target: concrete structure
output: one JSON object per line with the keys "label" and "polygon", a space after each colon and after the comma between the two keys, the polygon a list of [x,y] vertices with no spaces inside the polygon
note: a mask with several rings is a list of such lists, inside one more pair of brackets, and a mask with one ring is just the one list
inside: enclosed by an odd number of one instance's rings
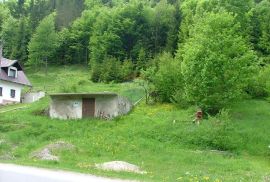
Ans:
{"label": "concrete structure", "polygon": [[32,92],[24,94],[22,98],[22,103],[32,103],[37,101],[44,97],[45,97],[45,92],[40,91],[38,92]]}
{"label": "concrete structure", "polygon": [[52,101],[50,107],[49,114],[51,118],[66,119],[75,119],[90,118],[94,118],[111,119],[117,116],[126,114],[132,109],[132,105],[130,101],[123,97],[116,95],[118,94],[107,92],[103,92],[99,93],[80,93],[82,94],[72,93],[54,94],[50,95]]}
{"label": "concrete structure", "polygon": [[17,103],[21,101],[21,91],[24,86],[31,86],[31,84],[24,73],[24,72],[21,66],[18,62],[17,60],[10,60],[2,57],[2,47],[0,44],[0,105],[2,104]]}

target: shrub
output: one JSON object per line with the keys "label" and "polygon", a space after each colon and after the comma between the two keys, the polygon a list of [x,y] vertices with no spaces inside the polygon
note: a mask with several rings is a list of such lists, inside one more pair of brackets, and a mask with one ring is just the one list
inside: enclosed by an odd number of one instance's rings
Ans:
{"label": "shrub", "polygon": [[253,79],[250,82],[246,90],[249,95],[254,98],[264,98],[270,95],[270,82],[269,78],[270,74],[270,66],[264,66],[266,67],[261,68],[258,75],[255,75]]}
{"label": "shrub", "polygon": [[150,83],[154,85],[154,89],[155,97],[159,97],[157,98],[162,102],[170,102],[174,100],[174,97],[175,93],[180,91],[181,90],[182,82],[182,78],[180,68],[180,62],[179,62],[173,58],[171,54],[167,53],[164,53],[155,59],[157,64],[153,67],[148,69],[151,74],[148,74],[147,80],[148,79]]}
{"label": "shrub", "polygon": [[121,68],[121,80],[124,81],[128,81],[133,79],[134,77],[133,68],[133,64],[131,60],[124,60],[122,65]]}
{"label": "shrub", "polygon": [[127,60],[126,59],[123,63],[115,58],[108,58],[102,63],[96,63],[92,68],[92,75],[91,80],[94,82],[103,82],[107,83],[112,82],[122,82],[127,81],[133,78],[133,64],[131,61]]}

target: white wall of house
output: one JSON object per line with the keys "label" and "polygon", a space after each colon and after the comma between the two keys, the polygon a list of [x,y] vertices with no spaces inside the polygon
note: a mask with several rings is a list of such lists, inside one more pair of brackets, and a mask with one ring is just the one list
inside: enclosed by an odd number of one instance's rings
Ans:
{"label": "white wall of house", "polygon": [[[10,82],[0,80],[0,88],[1,86],[3,90],[2,91],[2,96],[0,96],[0,104],[2,104],[10,102],[20,102],[21,98],[21,91],[23,87],[23,85]],[[15,90],[15,98],[11,98],[11,89]]]}

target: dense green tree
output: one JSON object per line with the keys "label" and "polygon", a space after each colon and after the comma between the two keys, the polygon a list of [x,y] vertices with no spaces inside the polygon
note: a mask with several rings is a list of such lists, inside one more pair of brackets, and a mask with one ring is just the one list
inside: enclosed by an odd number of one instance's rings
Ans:
{"label": "dense green tree", "polygon": [[154,53],[156,54],[162,52],[165,48],[165,50],[170,52],[174,52],[175,44],[177,41],[178,25],[176,14],[177,13],[175,7],[167,2],[167,0],[162,0],[155,6],[154,10],[153,15],[150,17],[152,26],[152,31],[154,46]]}
{"label": "dense green tree", "polygon": [[50,59],[53,55],[58,45],[59,40],[58,35],[55,30],[55,14],[51,14],[43,19],[40,23],[36,30],[36,31],[31,40],[28,47],[29,53],[29,58],[28,65],[32,65],[45,64],[46,72],[47,75],[47,71],[48,59]]}
{"label": "dense green tree", "polygon": [[52,2],[53,1],[43,0],[31,0],[29,4],[28,13],[29,11],[29,21],[31,33],[35,33],[34,32],[39,23],[42,19],[50,14],[54,9]]}
{"label": "dense green tree", "polygon": [[18,34],[19,26],[19,21],[12,17],[8,17],[4,22],[2,26],[1,39],[3,40],[4,44],[4,49],[3,49],[5,57],[7,57],[11,59],[16,59],[17,46],[18,42],[17,38]]}
{"label": "dense green tree", "polygon": [[243,36],[249,39],[249,38],[251,31],[251,25],[249,24],[250,20],[249,14],[252,9],[254,6],[254,1],[252,0],[212,0],[211,1],[205,0],[184,0],[184,1],[181,5],[181,10],[183,18],[183,20],[181,26],[180,33],[179,37],[181,41],[179,42],[183,43],[189,36],[189,32],[193,26],[194,20],[198,17],[204,16],[204,13],[209,12],[213,12],[218,13],[223,10],[225,10],[228,12],[232,13],[235,17],[235,21],[239,23],[240,25],[240,30]]}
{"label": "dense green tree", "polygon": [[[137,1],[133,1],[128,4],[113,8],[103,7],[94,26],[89,46],[90,50],[90,56],[91,62],[98,62],[100,63],[104,61],[106,57],[114,57],[120,60],[131,59],[136,66],[144,67],[142,60],[138,60],[137,60],[142,49],[145,51],[145,57],[150,57],[165,50],[172,52],[174,52],[175,46],[176,48],[178,24],[176,16],[176,8],[172,5],[168,4],[166,0],[162,0],[153,7],[146,3],[142,3]],[[135,62],[140,61],[139,65]]]}
{"label": "dense green tree", "polygon": [[25,18],[21,18],[18,23],[18,29],[17,34],[13,35],[16,36],[17,43],[15,44],[16,50],[15,58],[21,61],[21,63],[25,63],[26,62],[28,58],[28,54],[27,45],[30,38],[29,39],[30,35],[29,29],[28,22]]}
{"label": "dense green tree", "polygon": [[74,20],[80,16],[83,10],[84,6],[84,0],[57,0],[56,3],[56,13],[57,11],[56,22],[57,28],[60,29],[64,27],[70,26]]}
{"label": "dense green tree", "polygon": [[258,53],[262,59],[262,63],[266,63],[270,64],[270,15],[270,1],[268,0],[263,0],[255,6],[253,13],[252,20],[253,29],[252,36],[252,42],[255,49]]}
{"label": "dense green tree", "polygon": [[216,112],[228,104],[241,96],[244,87],[247,85],[248,81],[252,76],[252,65],[256,58],[253,53],[246,44],[245,39],[241,36],[239,23],[236,23],[234,16],[229,13],[223,12],[217,13],[205,13],[203,17],[194,20],[195,23],[193,28],[190,32],[189,38],[179,53],[182,62],[181,66],[184,82],[184,99],[189,102],[195,104],[204,109],[212,112]]}
{"label": "dense green tree", "polygon": [[86,65],[89,63],[89,43],[93,30],[93,26],[96,20],[97,20],[98,12],[97,10],[85,10],[82,14],[82,16],[74,21],[72,25],[68,28],[61,30],[60,34],[61,40],[61,45],[57,51],[58,53],[56,59],[60,60],[59,63],[87,64]]}
{"label": "dense green tree", "polygon": [[5,19],[6,21],[10,16],[9,10],[5,7],[4,6],[1,2],[0,4],[0,34],[2,31],[2,27]]}

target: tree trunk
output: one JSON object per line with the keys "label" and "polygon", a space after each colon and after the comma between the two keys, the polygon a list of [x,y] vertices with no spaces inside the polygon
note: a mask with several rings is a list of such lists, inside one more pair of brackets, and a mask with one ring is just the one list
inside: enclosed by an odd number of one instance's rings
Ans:
{"label": "tree trunk", "polygon": [[45,74],[47,77],[48,73],[48,61],[46,56],[45,61]]}

